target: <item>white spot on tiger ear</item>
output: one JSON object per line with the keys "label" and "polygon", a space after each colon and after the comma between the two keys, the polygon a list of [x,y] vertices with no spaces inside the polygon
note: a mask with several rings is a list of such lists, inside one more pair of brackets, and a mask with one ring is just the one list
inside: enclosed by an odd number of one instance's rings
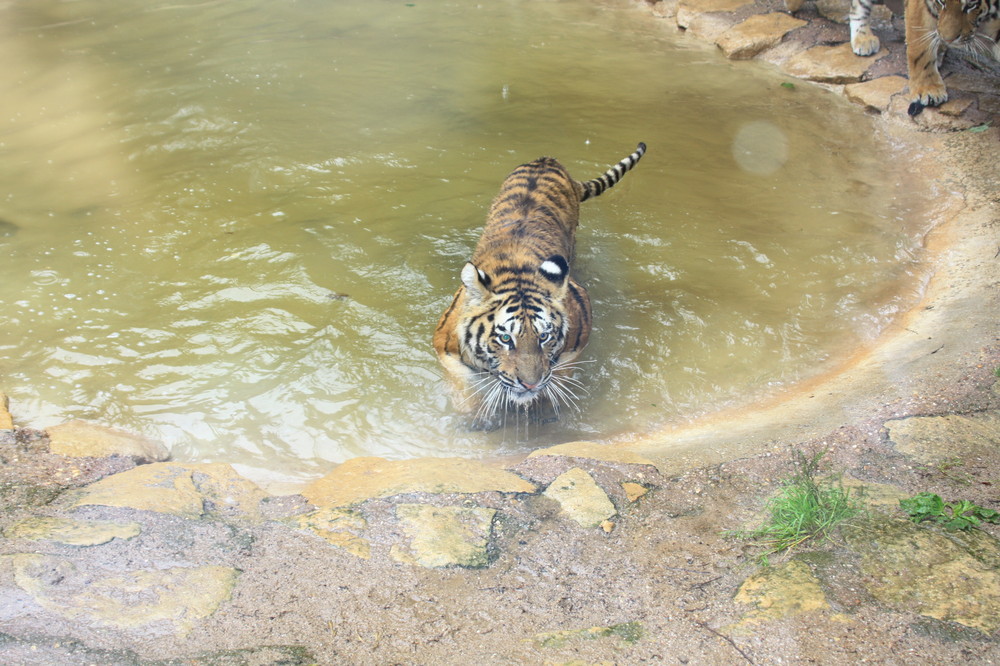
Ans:
{"label": "white spot on tiger ear", "polygon": [[539,269],[552,279],[559,279],[564,275],[562,267],[554,261],[546,260],[541,265]]}

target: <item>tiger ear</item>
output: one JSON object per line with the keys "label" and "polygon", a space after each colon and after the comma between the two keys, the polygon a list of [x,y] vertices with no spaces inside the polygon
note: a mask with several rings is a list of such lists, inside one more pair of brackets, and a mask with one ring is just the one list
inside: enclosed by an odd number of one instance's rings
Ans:
{"label": "tiger ear", "polygon": [[490,293],[491,278],[483,271],[479,269],[471,262],[467,262],[463,268],[461,274],[461,278],[464,286],[469,297],[473,303],[478,303],[485,299]]}
{"label": "tiger ear", "polygon": [[561,255],[553,255],[542,262],[539,268],[539,273],[545,278],[560,287],[564,287],[569,275],[569,266],[567,260]]}

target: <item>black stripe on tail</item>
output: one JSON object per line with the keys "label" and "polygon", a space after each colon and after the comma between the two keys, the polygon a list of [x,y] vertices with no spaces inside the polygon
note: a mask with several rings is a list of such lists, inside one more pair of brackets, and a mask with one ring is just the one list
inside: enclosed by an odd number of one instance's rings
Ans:
{"label": "black stripe on tail", "polygon": [[582,183],[583,189],[581,202],[599,195],[619,182],[626,172],[635,166],[646,151],[645,143],[640,142],[634,152],[619,162],[599,177]]}

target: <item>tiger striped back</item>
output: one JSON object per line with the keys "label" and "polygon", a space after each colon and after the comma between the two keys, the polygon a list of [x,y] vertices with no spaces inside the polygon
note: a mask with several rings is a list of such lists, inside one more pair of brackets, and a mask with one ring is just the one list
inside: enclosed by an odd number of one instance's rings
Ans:
{"label": "tiger striped back", "polygon": [[488,219],[471,259],[461,270],[462,285],[441,317],[433,339],[436,352],[453,385],[456,406],[465,411],[476,411],[476,420],[481,427],[510,407],[525,408],[543,397],[555,408],[574,401],[572,363],[588,342],[591,326],[591,310],[588,292],[570,276],[580,202],[599,195],[617,183],[639,160],[647,149],[641,142],[635,151],[599,177],[585,182],[575,181],[558,161],[548,156],[518,167],[508,176],[490,208]]}

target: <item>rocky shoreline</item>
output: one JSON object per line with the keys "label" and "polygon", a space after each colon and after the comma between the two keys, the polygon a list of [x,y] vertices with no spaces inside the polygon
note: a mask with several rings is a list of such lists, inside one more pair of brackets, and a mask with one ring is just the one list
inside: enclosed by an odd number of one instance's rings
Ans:
{"label": "rocky shoreline", "polygon": [[[911,119],[907,115],[900,19],[882,18],[883,56],[867,60],[843,54],[847,28],[824,16],[845,10],[810,4],[792,18],[779,0],[665,0],[616,10],[647,11],[668,30],[680,27],[718,45],[731,58],[756,58],[794,77],[823,83],[882,118],[886,131],[920,146],[926,177],[948,178],[955,192],[941,211],[946,220],[928,241],[938,269],[923,303],[872,351],[795,399],[619,447],[580,442],[539,450],[514,463],[445,459],[402,461],[351,459],[294,495],[271,495],[224,464],[172,462],[158,443],[91,424],[71,423],[42,432],[17,427],[4,395],[0,400],[0,662],[14,664],[200,664],[553,663],[1000,663],[1000,530],[995,525],[962,534],[911,523],[898,509],[898,499],[925,491],[997,508],[1000,479],[1000,326],[1000,262],[997,258],[1000,93],[995,79],[960,60],[949,59],[951,102]],[[826,470],[862,492],[869,512],[824,543],[809,543],[760,567],[757,549],[724,534],[760,521],[766,501],[789,475],[794,451],[823,452]]]}

